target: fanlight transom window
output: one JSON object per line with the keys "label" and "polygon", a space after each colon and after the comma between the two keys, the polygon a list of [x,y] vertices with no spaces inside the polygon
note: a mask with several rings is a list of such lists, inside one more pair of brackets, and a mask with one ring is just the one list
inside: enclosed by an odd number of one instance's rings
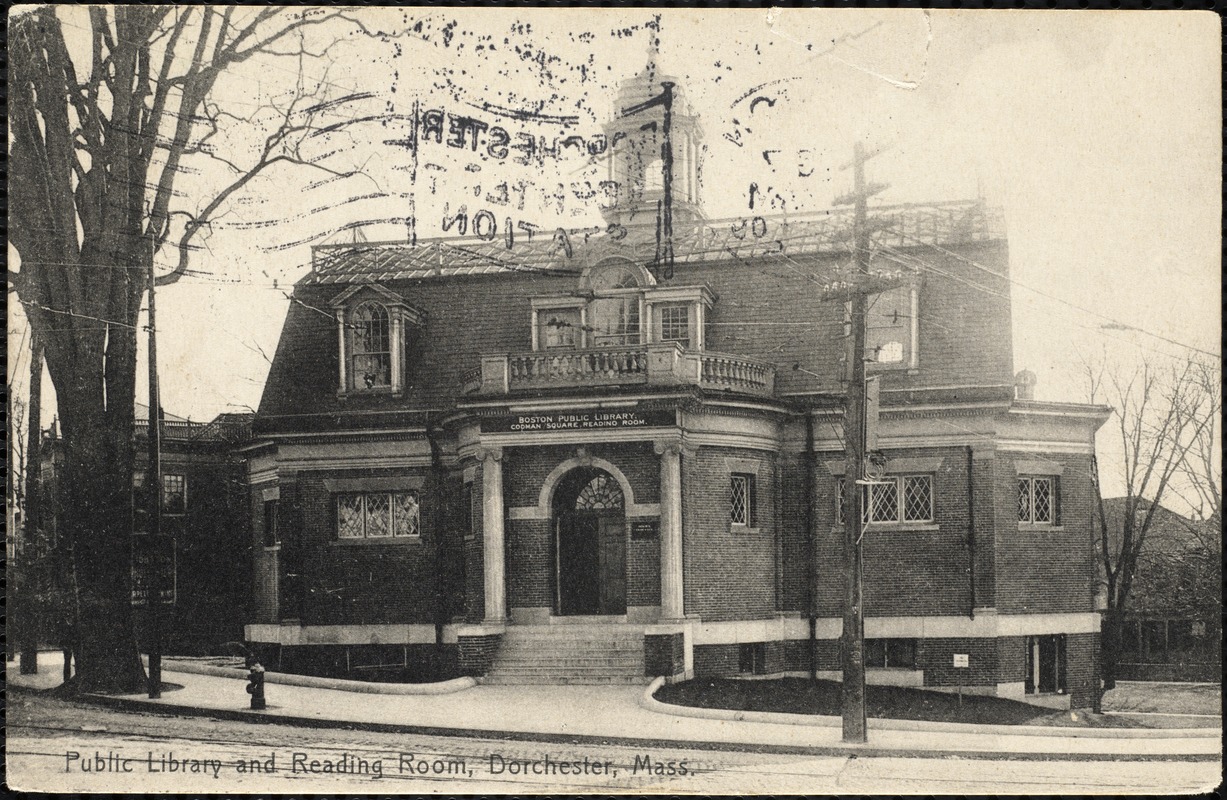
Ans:
{"label": "fanlight transom window", "polygon": [[365,302],[355,308],[350,317],[350,374],[351,388],[366,389],[391,386],[391,336],[388,310],[377,302]]}
{"label": "fanlight transom window", "polygon": [[606,473],[593,477],[580,491],[575,502],[575,509],[582,511],[613,510],[622,509],[624,504],[623,494],[616,480]]}

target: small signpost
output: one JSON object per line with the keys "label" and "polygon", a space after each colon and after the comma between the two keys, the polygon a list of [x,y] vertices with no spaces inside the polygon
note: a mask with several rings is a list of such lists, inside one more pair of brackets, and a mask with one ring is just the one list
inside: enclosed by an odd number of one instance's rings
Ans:
{"label": "small signpost", "polygon": [[[969,668],[969,654],[954,653],[953,656],[953,665],[956,670]],[[962,707],[962,688],[963,682],[962,677],[962,673],[959,673],[958,692],[960,711]]]}

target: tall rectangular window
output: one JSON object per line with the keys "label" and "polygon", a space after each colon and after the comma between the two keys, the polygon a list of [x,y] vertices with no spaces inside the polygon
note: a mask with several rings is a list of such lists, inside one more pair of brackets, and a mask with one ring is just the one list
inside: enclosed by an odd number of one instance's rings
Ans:
{"label": "tall rectangular window", "polygon": [[352,311],[349,320],[349,344],[350,348],[349,387],[352,391],[392,386],[391,365],[392,345],[388,310],[381,304],[373,302],[364,302]]}
{"label": "tall rectangular window", "polygon": [[[932,522],[934,518],[932,475],[906,475],[886,478],[870,484],[860,484],[862,523],[923,523]],[[841,477],[837,482],[836,501],[836,524],[843,524],[843,503],[846,481]]]}
{"label": "tall rectangular window", "polygon": [[173,515],[183,514],[186,510],[186,477],[182,474],[169,474],[162,475],[162,505],[163,513]]}
{"label": "tall rectangular window", "polygon": [[731,473],[730,478],[730,520],[733,525],[751,527],[756,523],[756,475],[749,473]]}
{"label": "tall rectangular window", "polygon": [[[917,337],[916,310],[918,306],[918,288],[910,284],[891,288],[870,297],[866,312],[865,325],[865,361],[868,369],[917,367]],[[846,336],[851,334],[851,303],[846,303],[844,328]]]}
{"label": "tall rectangular window", "polygon": [[688,305],[665,305],[657,307],[660,323],[660,342],[677,342],[688,348],[691,347],[690,325],[689,321],[690,309]]}
{"label": "tall rectangular window", "polygon": [[420,518],[419,499],[416,492],[371,492],[367,493],[347,493],[337,495],[337,537],[342,540],[420,537]]}
{"label": "tall rectangular window", "polygon": [[1018,500],[1019,522],[1029,524],[1056,524],[1056,505],[1055,480],[1051,477],[1028,477],[1019,477],[1018,486]]}
{"label": "tall rectangular window", "polygon": [[263,501],[263,541],[264,547],[272,547],[277,546],[280,542],[278,528],[277,514],[278,510],[278,500],[273,499]]}

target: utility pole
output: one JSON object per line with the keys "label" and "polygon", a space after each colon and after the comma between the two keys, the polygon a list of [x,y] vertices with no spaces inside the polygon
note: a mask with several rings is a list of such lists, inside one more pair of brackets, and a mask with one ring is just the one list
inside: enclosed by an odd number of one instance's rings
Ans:
{"label": "utility pole", "polygon": [[853,237],[854,274],[852,278],[850,325],[847,359],[849,369],[844,421],[846,468],[842,509],[844,523],[843,560],[845,575],[841,652],[842,684],[841,692],[842,738],[845,743],[865,743],[867,739],[865,688],[862,536],[864,531],[861,500],[870,428],[877,420],[869,420],[865,370],[865,328],[869,282],[869,254],[870,236],[867,207],[868,197],[887,187],[880,184],[866,185],[863,164],[876,153],[865,154],[862,144],[856,143],[852,162],[854,183],[852,195],[836,199],[838,205],[850,200],[854,206]]}
{"label": "utility pole", "polygon": [[155,302],[154,234],[150,231],[149,260],[147,280],[148,299],[148,447],[147,484],[149,491],[149,502],[146,559],[146,601],[149,613],[149,651],[148,696],[152,699],[161,698],[162,615],[161,586],[161,522],[162,500],[160,447],[161,429],[161,413],[157,366]]}
{"label": "utility pole", "polygon": [[21,589],[22,614],[19,668],[20,674],[38,674],[38,641],[41,631],[41,611],[36,594],[43,587],[42,572],[45,565],[45,558],[40,557],[40,532],[42,527],[41,466],[41,390],[44,359],[42,338],[31,324],[31,356],[27,416],[26,471],[25,475],[24,554],[19,560],[24,578]]}

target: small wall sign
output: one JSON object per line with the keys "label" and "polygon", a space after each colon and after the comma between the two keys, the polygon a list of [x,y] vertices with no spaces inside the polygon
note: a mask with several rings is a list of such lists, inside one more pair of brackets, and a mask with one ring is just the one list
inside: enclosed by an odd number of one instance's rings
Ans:
{"label": "small wall sign", "polygon": [[637,519],[631,521],[631,540],[652,540],[658,538],[659,530],[659,519]]}
{"label": "small wall sign", "polygon": [[961,654],[957,653],[953,655],[953,666],[956,668],[969,668],[969,654]]}

